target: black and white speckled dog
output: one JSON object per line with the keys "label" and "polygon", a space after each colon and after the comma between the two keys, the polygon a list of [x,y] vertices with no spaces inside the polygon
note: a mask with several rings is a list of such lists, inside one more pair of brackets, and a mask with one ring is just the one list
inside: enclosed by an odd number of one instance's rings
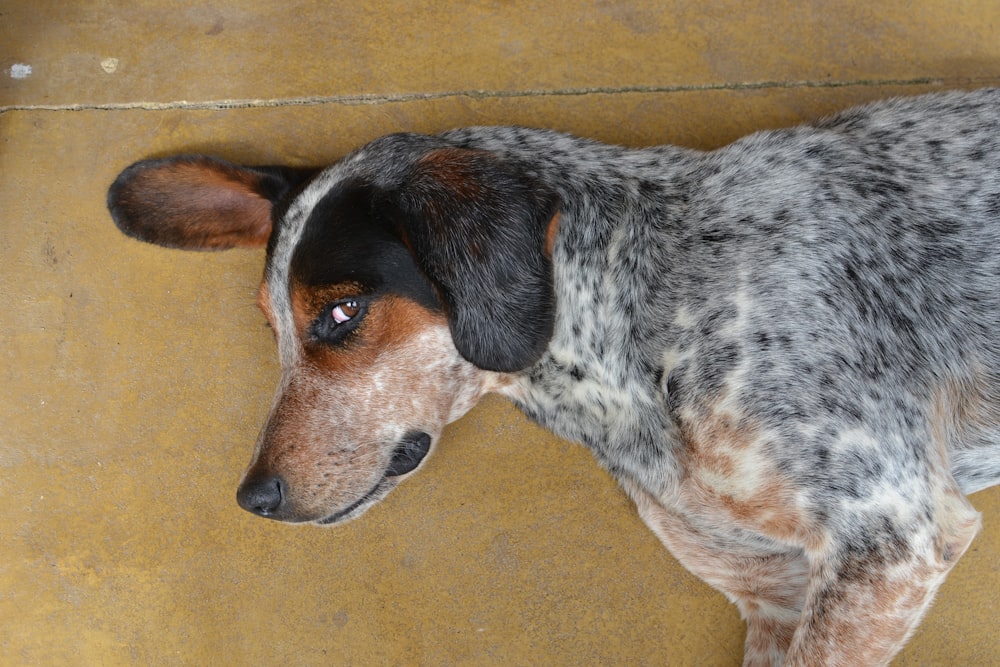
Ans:
{"label": "black and white speckled dog", "polygon": [[113,218],[125,233],[161,245],[188,248],[267,246],[267,265],[259,301],[277,337],[284,378],[237,498],[244,509],[283,521],[331,524],[359,516],[418,466],[446,424],[464,414],[485,392],[500,391],[554,432],[587,445],[633,497],[643,518],[681,562],[736,603],[748,623],[746,664],[854,665],[887,663],[915,628],[939,585],[978,532],[980,518],[963,495],[1000,482],[1000,90],[903,98],[855,109],[813,125],[760,133],[710,153],[667,147],[629,150],[546,131],[504,127],[454,130],[438,136],[394,135],[374,141],[323,172],[241,167],[210,158],[190,156],[140,162],[124,171],[108,193]]}

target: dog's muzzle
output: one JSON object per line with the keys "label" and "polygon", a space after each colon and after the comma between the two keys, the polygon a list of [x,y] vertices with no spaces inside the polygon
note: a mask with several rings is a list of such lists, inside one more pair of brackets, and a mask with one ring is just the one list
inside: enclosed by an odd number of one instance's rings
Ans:
{"label": "dog's muzzle", "polygon": [[[279,475],[253,476],[244,480],[237,492],[237,501],[240,507],[259,516],[279,520],[296,520],[294,506],[289,501],[290,488],[285,479]],[[402,476],[416,469],[429,452],[432,441],[431,436],[422,432],[411,432],[402,438],[393,453],[382,479],[372,491],[377,491],[386,478]],[[360,504],[369,498],[365,496],[355,503]]]}

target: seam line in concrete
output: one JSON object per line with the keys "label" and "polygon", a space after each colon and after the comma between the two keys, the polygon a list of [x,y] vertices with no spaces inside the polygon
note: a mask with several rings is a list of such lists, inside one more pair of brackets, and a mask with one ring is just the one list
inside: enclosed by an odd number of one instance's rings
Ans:
{"label": "seam line in concrete", "polygon": [[0,106],[0,115],[14,111],[107,111],[140,110],[156,111],[167,110],[223,110],[247,108],[269,108],[303,106],[342,105],[346,106],[375,105],[464,97],[475,99],[495,99],[541,97],[631,94],[659,94],[716,91],[729,91],[775,89],[937,85],[966,85],[999,81],[1000,76],[960,78],[923,77],[907,79],[877,79],[802,81],[772,81],[654,86],[590,87],[555,89],[495,90],[464,90],[421,93],[332,95],[328,96],[308,96],[270,99],[229,99],[198,101],[179,100],[164,102],[146,102],[15,105]]}

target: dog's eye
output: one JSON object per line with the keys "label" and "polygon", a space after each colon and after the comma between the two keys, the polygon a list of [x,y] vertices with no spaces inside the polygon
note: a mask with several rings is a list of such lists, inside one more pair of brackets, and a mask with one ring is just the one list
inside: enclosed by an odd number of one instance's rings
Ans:
{"label": "dog's eye", "polygon": [[344,340],[358,326],[366,311],[366,301],[360,298],[347,298],[327,305],[313,324],[310,331],[313,338],[318,341],[329,344],[337,344]]}
{"label": "dog's eye", "polygon": [[331,317],[336,324],[342,324],[355,318],[360,312],[360,306],[357,301],[351,300],[335,305],[331,311]]}

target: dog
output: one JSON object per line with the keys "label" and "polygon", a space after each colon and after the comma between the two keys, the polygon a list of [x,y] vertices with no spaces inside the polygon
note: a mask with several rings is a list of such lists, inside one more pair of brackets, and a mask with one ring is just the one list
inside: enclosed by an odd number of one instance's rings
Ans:
{"label": "dog", "polygon": [[486,392],[502,393],[549,430],[587,446],[629,493],[643,519],[682,564],[735,602],[747,624],[745,665],[875,665],[889,662],[918,625],[937,589],[978,532],[981,518],[964,496],[1000,482],[1000,89],[889,99],[791,129],[760,132],[708,153],[671,146],[633,149],[522,127],[473,127],[431,136],[401,133],[376,139],[324,170],[240,166],[212,157],[190,155],[142,161],[124,169],[107,193],[111,217],[125,234],[159,245],[184,249],[267,248],[258,302],[275,335],[283,376],[237,496],[240,507],[280,521],[336,524],[358,517],[421,466],[446,424],[464,415]]}

